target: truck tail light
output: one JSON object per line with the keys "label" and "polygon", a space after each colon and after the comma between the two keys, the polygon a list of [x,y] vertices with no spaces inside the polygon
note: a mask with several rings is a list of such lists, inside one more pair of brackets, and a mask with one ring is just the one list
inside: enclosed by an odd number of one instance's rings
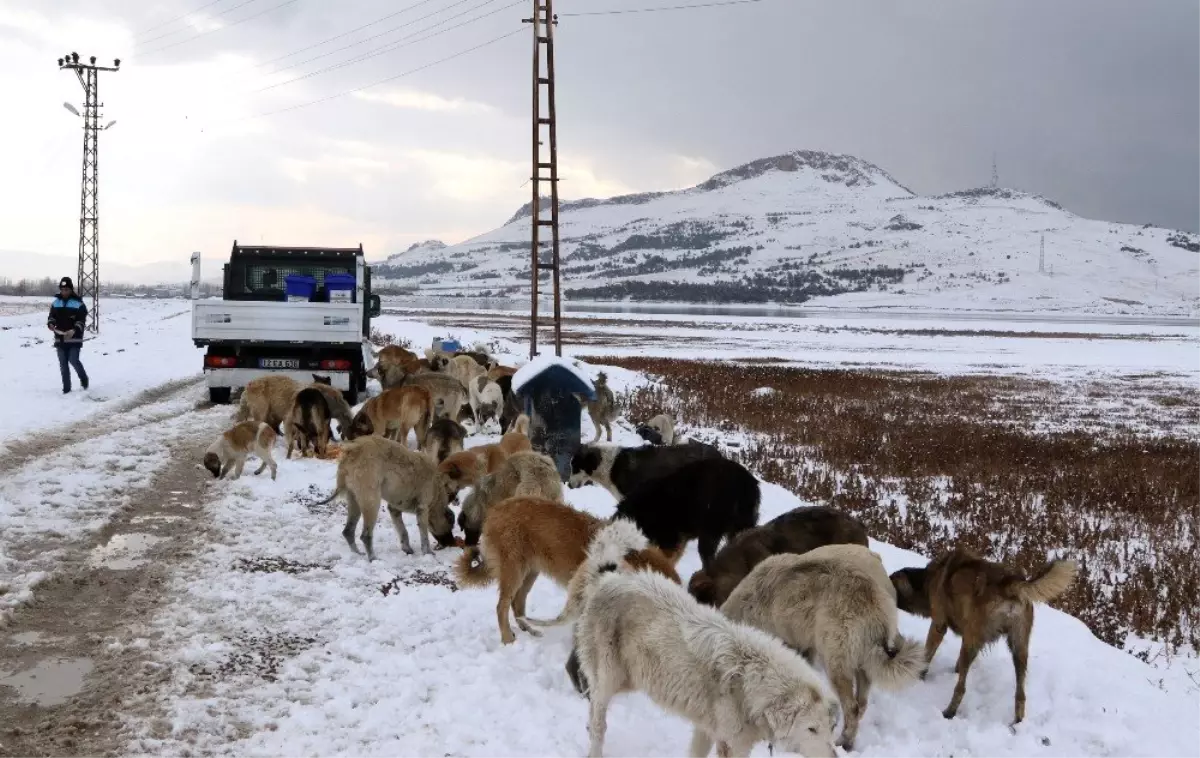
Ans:
{"label": "truck tail light", "polygon": [[351,367],[351,363],[349,360],[339,359],[329,359],[320,361],[320,368],[324,370],[349,370]]}
{"label": "truck tail light", "polygon": [[212,368],[229,368],[236,367],[237,361],[236,357],[224,356],[205,356],[205,366]]}

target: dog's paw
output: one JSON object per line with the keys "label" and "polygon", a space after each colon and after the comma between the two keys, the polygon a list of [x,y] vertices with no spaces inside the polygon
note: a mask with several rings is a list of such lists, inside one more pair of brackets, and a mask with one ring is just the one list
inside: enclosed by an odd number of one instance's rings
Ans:
{"label": "dog's paw", "polygon": [[948,720],[954,718],[956,714],[956,709],[946,708],[942,713],[943,717]]}

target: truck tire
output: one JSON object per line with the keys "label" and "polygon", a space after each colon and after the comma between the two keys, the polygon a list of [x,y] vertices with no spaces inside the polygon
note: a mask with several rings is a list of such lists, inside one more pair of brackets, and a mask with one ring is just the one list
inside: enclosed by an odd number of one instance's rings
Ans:
{"label": "truck tire", "polygon": [[231,388],[227,387],[209,387],[209,393],[210,401],[214,404],[229,404],[231,397]]}

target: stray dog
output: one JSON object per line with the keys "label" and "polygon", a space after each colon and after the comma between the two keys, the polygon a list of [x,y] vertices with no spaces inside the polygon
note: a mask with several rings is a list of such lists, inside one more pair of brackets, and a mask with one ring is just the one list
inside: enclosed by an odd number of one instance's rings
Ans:
{"label": "stray dog", "polygon": [[349,512],[342,534],[352,551],[361,554],[354,541],[354,534],[361,514],[363,521],[361,539],[369,560],[374,561],[373,534],[381,499],[386,501],[388,511],[406,554],[414,554],[402,518],[402,512],[416,513],[422,553],[432,554],[428,536],[431,532],[441,548],[454,544],[453,528],[454,516],[448,504],[454,492],[452,484],[426,455],[408,449],[404,444],[373,435],[344,443],[339,461],[335,489],[327,499],[315,505],[325,505],[344,493]]}
{"label": "stray dog", "polygon": [[474,351],[459,351],[453,354],[454,358],[461,356],[469,357],[486,370],[490,370],[493,366],[495,362],[487,353],[476,350]]}
{"label": "stray dog", "polygon": [[653,445],[673,445],[675,440],[675,425],[673,420],[668,414],[658,414],[644,424],[637,427],[636,432],[640,437]]}
{"label": "stray dog", "polygon": [[523,414],[523,410],[521,398],[511,390],[512,374],[500,376],[494,380],[501,390],[503,399],[502,409],[499,420],[502,434],[507,432],[512,424]]}
{"label": "stray dog", "polygon": [[497,365],[493,365],[488,371],[487,376],[489,380],[498,382],[501,377],[510,377],[516,373],[517,369],[512,367]]}
{"label": "stray dog", "polygon": [[520,452],[531,451],[532,447],[528,437],[521,432],[511,431],[501,437],[500,441],[492,444],[476,446],[448,456],[440,465],[441,470],[461,487],[472,486],[478,483],[479,478],[486,474],[495,473],[510,455]]}
{"label": "stray dog", "polygon": [[458,412],[469,400],[466,388],[454,378],[444,373],[430,373],[409,374],[400,386],[420,386],[428,390],[433,398],[434,408],[433,416],[435,419],[444,417],[458,420]]}
{"label": "stray dog", "polygon": [[869,544],[865,528],[858,520],[833,508],[819,506],[795,508],[760,526],[745,530],[728,541],[714,557],[708,569],[702,569],[694,573],[689,581],[688,590],[699,602],[719,608],[738,584],[757,565],[771,555],[782,554],[802,554],[824,545],[850,543],[865,547]]}
{"label": "stray dog", "polygon": [[408,432],[415,431],[419,449],[424,447],[433,416],[433,403],[431,393],[422,386],[402,386],[391,388],[365,402],[358,411],[345,435],[350,440],[373,434],[380,435],[407,445]]}
{"label": "stray dog", "polygon": [[607,384],[607,376],[605,372],[599,372],[594,384],[596,399],[592,400],[581,399],[595,428],[594,443],[600,439],[602,428],[606,433],[606,442],[612,442],[612,424],[617,415],[614,394]]}
{"label": "stray dog", "polygon": [[[578,567],[586,560],[588,545],[605,524],[601,519],[556,501],[529,497],[514,497],[495,504],[488,514],[478,546],[466,547],[456,566],[456,577],[460,586],[474,588],[499,582],[497,618],[502,644],[509,644],[516,640],[509,622],[510,607],[520,628],[534,636],[541,635],[528,624],[525,605],[529,591],[540,574],[546,574],[560,586],[567,587]],[[654,547],[647,547],[639,557],[642,562],[665,568],[666,560]]]}
{"label": "stray dog", "polygon": [[579,672],[590,702],[588,728],[590,739],[589,756],[602,756],[609,704],[618,693],[642,691],[659,707],[687,719],[694,726],[689,755],[706,757],[716,741],[718,756],[747,756],[759,741],[807,756],[834,758],[833,733],[840,709],[836,698],[815,670],[799,655],[765,632],[729,619],[715,609],[697,604],[682,588],[661,575],[645,571],[626,573],[608,570],[589,582],[581,614],[575,626],[574,641]]}
{"label": "stray dog", "polygon": [[586,562],[575,571],[567,585],[567,599],[563,609],[555,619],[526,618],[527,623],[542,627],[558,626],[573,620],[579,615],[590,582],[604,572],[618,570],[627,572],[650,569],[656,571],[677,584],[682,583],[672,563],[658,548],[651,545],[635,524],[623,519],[617,519],[606,524],[595,534],[588,548]]}
{"label": "stray dog", "polygon": [[469,390],[472,380],[480,376],[486,377],[486,368],[478,363],[471,357],[467,355],[458,355],[450,359],[444,370],[446,374],[453,377],[459,381],[465,390]]}
{"label": "stray dog", "polygon": [[573,489],[590,480],[604,487],[618,500],[626,496],[643,484],[665,475],[688,463],[698,460],[715,460],[723,457],[715,447],[702,443],[690,442],[684,445],[658,447],[650,446],[621,448],[591,444],[581,445],[572,458],[569,484]]}
{"label": "stray dog", "polygon": [[260,458],[262,464],[253,474],[258,475],[269,466],[272,480],[276,479],[277,465],[272,456],[271,450],[278,436],[268,423],[256,421],[241,421],[218,437],[207,450],[203,459],[203,465],[217,478],[225,478],[233,470],[232,480],[240,478],[248,455],[252,453]]}
{"label": "stray dog", "polygon": [[243,391],[234,420],[240,422],[249,420],[268,423],[277,434],[282,433],[281,426],[289,416],[295,396],[301,388],[300,384],[288,376],[272,374],[254,379],[247,384]]}
{"label": "stray dog", "polygon": [[438,463],[443,462],[447,457],[463,450],[466,431],[459,423],[447,418],[439,418],[432,423],[421,450]]}
{"label": "stray dog", "polygon": [[493,472],[479,477],[471,493],[464,499],[457,523],[464,533],[464,543],[469,546],[478,543],[489,506],[512,497],[535,497],[562,502],[563,496],[561,481],[552,459],[538,452],[527,451],[513,453]]}
{"label": "stray dog", "polygon": [[1022,722],[1025,710],[1025,682],[1035,603],[1050,601],[1066,591],[1075,580],[1078,568],[1072,560],[1057,560],[1046,563],[1032,579],[1005,565],[988,561],[968,550],[959,548],[940,555],[924,568],[906,568],[892,573],[891,578],[897,592],[898,605],[901,610],[932,619],[924,652],[926,664],[931,662],[948,628],[961,636],[962,643],[956,667],[958,680],[950,702],[942,714],[947,720],[954,717],[965,693],[967,674],[979,651],[1004,636],[1013,658],[1016,675],[1015,715],[1013,724]]}
{"label": "stray dog", "polygon": [[698,551],[704,568],[709,568],[722,537],[732,538],[736,533],[757,525],[760,500],[760,487],[757,479],[739,463],[723,458],[690,462],[670,473],[641,485],[617,504],[615,517],[633,520],[651,542],[659,547],[677,563],[689,539],[698,538]]}
{"label": "stray dog", "polygon": [[321,392],[325,397],[330,417],[337,421],[339,426],[339,432],[344,435],[352,421],[352,414],[351,407],[341,392],[332,387],[331,377],[327,375],[312,374],[314,382],[307,387]]}
{"label": "stray dog", "polygon": [[498,384],[488,380],[486,376],[480,375],[472,379],[469,391],[472,414],[475,421],[480,427],[489,419],[495,419],[499,424],[499,415],[502,410],[504,400],[502,390]]}
{"label": "stray dog", "polygon": [[290,459],[293,444],[297,444],[300,457],[304,457],[307,448],[312,447],[316,455],[324,457],[330,437],[330,411],[325,395],[315,388],[309,387],[301,390],[296,394],[285,435],[286,459]]}
{"label": "stray dog", "polygon": [[790,647],[816,659],[823,668],[839,698],[845,720],[840,746],[852,751],[872,683],[896,691],[917,681],[924,667],[921,643],[899,635],[896,592],[879,556],[861,545],[838,544],[820,547],[801,555],[786,554],[769,557],[758,564],[738,585],[720,609],[726,616],[774,635]]}

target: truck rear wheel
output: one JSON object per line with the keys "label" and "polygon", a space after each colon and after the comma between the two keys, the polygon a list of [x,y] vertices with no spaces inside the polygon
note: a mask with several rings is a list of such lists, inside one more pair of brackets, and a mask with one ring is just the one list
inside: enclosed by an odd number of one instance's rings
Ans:
{"label": "truck rear wheel", "polygon": [[209,387],[209,393],[210,401],[214,404],[229,404],[231,397],[231,388],[227,387]]}

